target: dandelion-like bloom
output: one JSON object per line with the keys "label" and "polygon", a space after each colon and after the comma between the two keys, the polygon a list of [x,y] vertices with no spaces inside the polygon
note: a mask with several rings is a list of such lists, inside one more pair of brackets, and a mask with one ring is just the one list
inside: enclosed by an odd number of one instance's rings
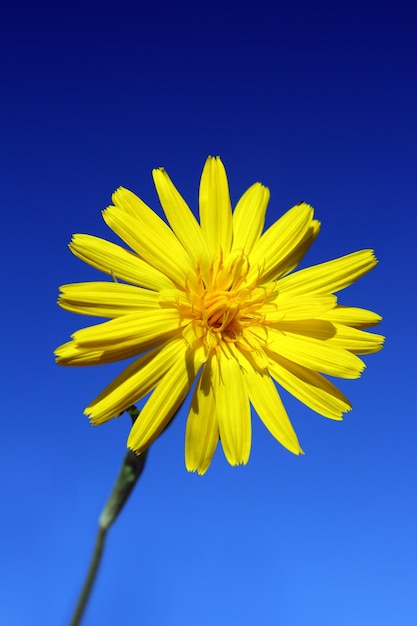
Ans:
{"label": "dandelion-like bloom", "polygon": [[363,331],[382,320],[375,312],[338,304],[335,293],[345,288],[373,268],[377,262],[372,250],[362,250],[297,272],[293,271],[318,235],[320,223],[313,217],[313,208],[304,202],[293,207],[262,234],[270,191],[257,182],[243,194],[232,213],[226,172],[220,159],[209,157],[202,173],[199,195],[200,225],[162,167],[153,171],[155,186],[169,226],[143,202],[129,190],[120,187],[112,196],[113,204],[102,213],[106,223],[132,250],[87,234],[75,234],[69,247],[77,257],[112,277],[112,281],[63,285],[59,305],[68,311],[111,319],[75,332],[71,341],[56,349],[58,364],[79,366],[109,363],[138,356],[85,410],[93,424],[101,424],[119,414],[152,391],[128,437],[128,447],[141,454],[167,426],[195,382],[186,428],[185,453],[187,470],[203,473],[207,471],[219,440],[231,466],[248,462],[251,445],[251,405],[274,437],[294,454],[303,453],[274,381],[319,414],[338,421],[352,407],[347,399],[324,375],[356,379],[365,367],[358,354],[374,353],[382,347],[383,336]]}

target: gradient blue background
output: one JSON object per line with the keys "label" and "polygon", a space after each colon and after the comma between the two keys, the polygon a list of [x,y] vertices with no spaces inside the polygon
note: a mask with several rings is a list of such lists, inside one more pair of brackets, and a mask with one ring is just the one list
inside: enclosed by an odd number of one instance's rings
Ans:
{"label": "gradient blue background", "polygon": [[343,302],[376,310],[385,316],[381,331],[389,337],[383,352],[366,358],[368,367],[361,380],[339,383],[355,407],[342,424],[321,418],[284,393],[284,401],[307,455],[296,458],[276,443],[255,416],[251,458],[247,467],[229,468],[219,447],[207,476],[188,475],[183,460],[185,410],[153,447],[142,480],[111,532],[104,560],[84,625],[276,626],[413,626],[417,623],[415,325],[416,21],[412,2],[309,2],[202,2],[131,3],[50,5],[21,3],[3,10],[0,44],[2,51],[1,141],[2,219],[2,395],[0,624],[54,626],[67,624],[90,558],[97,518],[119,468],[129,428],[128,416],[92,429],[82,409],[121,368],[121,364],[90,369],[58,368],[51,351],[89,320],[61,311],[55,304],[58,284],[102,278],[71,255],[66,246],[74,231],[113,238],[99,215],[116,187],[124,184],[159,211],[150,170],[163,164],[191,206],[196,209],[199,177],[207,154],[220,154],[227,168],[233,203],[251,183],[259,180],[272,189],[268,224],[301,199],[313,204],[323,232],[302,265],[324,261],[364,247],[375,247],[381,264],[342,296]]}

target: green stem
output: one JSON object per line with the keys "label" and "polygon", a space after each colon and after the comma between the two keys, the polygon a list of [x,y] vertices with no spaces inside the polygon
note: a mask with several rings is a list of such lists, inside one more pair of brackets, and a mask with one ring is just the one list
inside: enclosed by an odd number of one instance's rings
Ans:
{"label": "green stem", "polygon": [[[75,610],[69,626],[79,626],[93,586],[101,560],[107,531],[113,523],[127,500],[143,470],[147,455],[147,451],[139,455],[129,450],[126,454],[119,473],[112,491],[100,516],[98,524],[98,530],[93,555],[85,581]],[[139,415],[139,411],[134,405],[125,410],[130,414],[133,424]]]}
{"label": "green stem", "polygon": [[99,527],[92,559],[90,565],[83,588],[71,621],[69,626],[78,626],[81,622],[82,617],[92,589],[100,563],[107,529]]}

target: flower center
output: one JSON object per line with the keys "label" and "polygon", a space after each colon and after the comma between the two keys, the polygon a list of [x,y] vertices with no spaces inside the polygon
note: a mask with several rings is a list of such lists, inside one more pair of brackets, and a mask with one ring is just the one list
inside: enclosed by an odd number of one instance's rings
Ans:
{"label": "flower center", "polygon": [[217,346],[222,341],[238,343],[245,328],[262,320],[260,309],[265,302],[267,295],[265,289],[257,287],[258,277],[250,283],[247,280],[250,267],[247,256],[241,252],[230,256],[225,263],[222,257],[213,260],[207,272],[197,271],[198,277],[198,289],[187,290],[188,297],[195,326],[203,336],[208,348]]}
{"label": "flower center", "polygon": [[208,329],[215,333],[223,333],[233,341],[232,337],[236,337],[236,331],[238,331],[241,309],[241,301],[240,294],[233,291],[229,292],[221,291],[215,291],[211,293],[207,291],[202,299],[202,319]]}

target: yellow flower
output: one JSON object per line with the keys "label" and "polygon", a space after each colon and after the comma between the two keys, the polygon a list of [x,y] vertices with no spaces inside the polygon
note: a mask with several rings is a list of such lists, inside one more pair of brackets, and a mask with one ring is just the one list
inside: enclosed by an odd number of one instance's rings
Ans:
{"label": "yellow flower", "polygon": [[368,310],[338,305],[335,293],[348,286],[374,267],[377,262],[372,250],[363,250],[291,274],[319,233],[319,222],[313,218],[313,208],[304,202],[293,207],[262,234],[270,191],[257,182],[243,194],[232,213],[226,172],[220,159],[209,157],[202,173],[199,195],[200,225],[163,168],[152,171],[157,192],[169,226],[133,193],[121,187],[112,195],[113,204],[102,213],[106,223],[132,250],[90,235],[75,234],[69,247],[77,257],[112,277],[113,281],[63,285],[59,303],[64,310],[111,319],[75,332],[71,341],[55,350],[59,365],[98,365],[138,356],[85,410],[93,424],[100,424],[118,415],[152,391],[130,433],[127,446],[140,454],[158,437],[182,403],[196,380],[186,426],[185,454],[187,470],[203,473],[207,471],[219,439],[231,466],[248,462],[251,445],[251,404],[274,438],[295,454],[303,453],[273,380],[313,410],[329,418],[339,420],[351,407],[349,400],[322,374],[344,378],[358,378],[365,366],[357,355],[379,351],[384,337],[362,330],[379,323],[382,317]]}

